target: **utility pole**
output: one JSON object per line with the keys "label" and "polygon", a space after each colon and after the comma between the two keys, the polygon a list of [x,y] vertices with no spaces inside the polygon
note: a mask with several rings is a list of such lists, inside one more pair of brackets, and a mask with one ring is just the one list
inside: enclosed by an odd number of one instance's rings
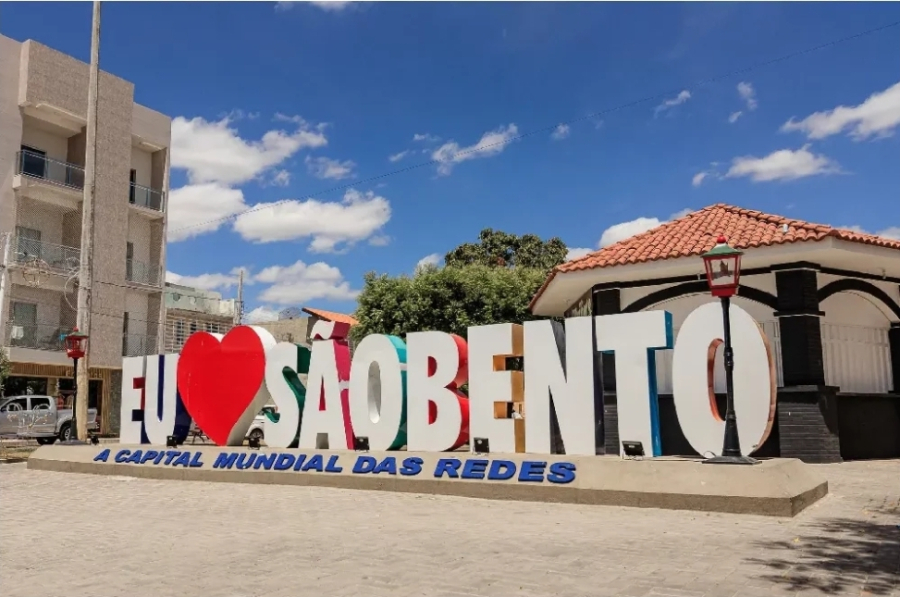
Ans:
{"label": "utility pole", "polygon": [[[94,0],[93,5],[90,70],[89,75],[88,106],[86,133],[85,179],[82,209],[81,254],[78,280],[79,284],[77,300],[77,326],[80,331],[90,336],[91,332],[91,325],[94,231],[94,215],[97,147],[97,123],[99,84],[99,56],[101,5],[100,0]],[[73,440],[87,438],[87,419],[89,396],[89,350],[80,361],[80,366],[77,372],[77,391],[73,415]]]}
{"label": "utility pole", "polygon": [[242,323],[243,309],[243,278],[244,272],[242,268],[239,272],[239,276],[236,305],[234,317],[234,325],[237,326]]}

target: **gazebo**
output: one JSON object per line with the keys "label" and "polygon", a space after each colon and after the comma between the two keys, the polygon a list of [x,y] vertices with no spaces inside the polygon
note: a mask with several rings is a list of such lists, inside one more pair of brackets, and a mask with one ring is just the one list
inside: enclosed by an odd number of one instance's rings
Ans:
{"label": "gazebo", "polygon": [[[740,290],[734,301],[757,319],[775,349],[779,391],[775,429],[757,454],[799,458],[812,462],[830,462],[853,458],[900,457],[900,240],[812,223],[718,203],[556,267],[530,303],[534,314],[548,316],[601,315],[657,309],[671,311],[676,331],[691,310],[710,300],[700,255],[711,248],[719,234],[725,234],[730,245],[744,251]],[[664,454],[691,455],[691,450],[680,431],[671,401],[671,355],[658,358],[659,402]],[[618,453],[614,355],[597,355],[597,370],[602,377],[603,439],[598,451]],[[721,358],[718,354],[716,393],[724,392]]]}

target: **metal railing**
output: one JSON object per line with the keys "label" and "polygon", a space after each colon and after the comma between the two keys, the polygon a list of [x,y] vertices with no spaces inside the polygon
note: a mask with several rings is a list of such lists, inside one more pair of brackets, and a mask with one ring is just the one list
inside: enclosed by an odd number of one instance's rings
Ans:
{"label": "metal railing", "polygon": [[151,335],[123,334],[122,356],[129,357],[152,355],[157,353],[157,337]]}
{"label": "metal railing", "polygon": [[23,175],[56,184],[76,189],[84,189],[84,168],[80,166],[49,158],[42,154],[25,150],[17,152],[17,167],[16,174]]}
{"label": "metal railing", "polygon": [[133,183],[131,182],[129,192],[129,203],[141,207],[157,211],[163,211],[164,201],[164,192]]}
{"label": "metal railing", "polygon": [[80,249],[41,241],[16,235],[13,239],[12,248],[12,261],[16,264],[26,266],[38,264],[54,271],[71,272],[77,269],[80,264]]}
{"label": "metal railing", "polygon": [[159,286],[161,283],[161,268],[157,265],[149,264],[131,259],[126,260],[126,280],[132,282],[139,284],[153,286]]}
{"label": "metal railing", "polygon": [[65,351],[64,336],[73,330],[71,326],[66,326],[50,324],[22,324],[11,320],[7,325],[7,345],[13,347],[55,351]]}

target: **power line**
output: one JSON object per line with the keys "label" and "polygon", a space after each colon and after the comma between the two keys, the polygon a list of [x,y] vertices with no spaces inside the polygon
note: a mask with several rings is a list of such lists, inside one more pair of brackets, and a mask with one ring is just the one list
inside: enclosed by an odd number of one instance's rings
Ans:
{"label": "power line", "polygon": [[[490,144],[456,152],[448,161],[455,161],[458,157],[481,152],[493,148],[502,147],[516,141],[528,138],[538,134],[551,132],[561,125],[572,125],[652,101],[659,100],[676,94],[686,88],[697,88],[755,70],[889,29],[900,25],[900,20],[887,24],[823,43],[816,46],[797,51],[772,59],[747,66],[695,82],[691,85],[681,86],[677,89],[659,93],[586,115],[533,130]],[[425,167],[443,164],[448,160],[431,159],[427,161],[405,167],[361,180],[332,187],[311,195],[302,196],[299,200],[305,200],[377,181],[388,177]],[[171,230],[171,232],[178,232],[234,219],[239,216],[260,211],[293,201],[298,199],[285,199],[279,201],[250,208],[237,213]]]}

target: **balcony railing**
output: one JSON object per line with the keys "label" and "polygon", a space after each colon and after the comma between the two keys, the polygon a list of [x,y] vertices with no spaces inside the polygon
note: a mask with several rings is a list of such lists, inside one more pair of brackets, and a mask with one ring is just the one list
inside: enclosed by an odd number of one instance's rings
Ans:
{"label": "balcony railing", "polygon": [[55,351],[65,351],[64,336],[73,330],[71,326],[65,326],[49,324],[21,324],[13,321],[7,323],[7,339],[8,346],[13,347]]}
{"label": "balcony railing", "polygon": [[14,238],[12,260],[17,265],[45,267],[52,271],[67,273],[76,271],[80,264],[80,250],[75,248],[18,236]]}
{"label": "balcony railing", "polygon": [[48,158],[44,154],[23,150],[17,153],[17,174],[43,180],[47,182],[76,189],[84,189],[84,169],[80,166]]}
{"label": "balcony railing", "polygon": [[143,356],[157,354],[157,337],[149,335],[127,334],[123,334],[122,356],[127,357]]}
{"label": "balcony railing", "polygon": [[135,183],[131,183],[129,191],[129,203],[141,207],[157,211],[162,211],[164,203],[164,192],[140,185]]}
{"label": "balcony railing", "polygon": [[144,285],[157,286],[161,285],[161,270],[159,266],[130,259],[126,260],[126,279],[131,282]]}

